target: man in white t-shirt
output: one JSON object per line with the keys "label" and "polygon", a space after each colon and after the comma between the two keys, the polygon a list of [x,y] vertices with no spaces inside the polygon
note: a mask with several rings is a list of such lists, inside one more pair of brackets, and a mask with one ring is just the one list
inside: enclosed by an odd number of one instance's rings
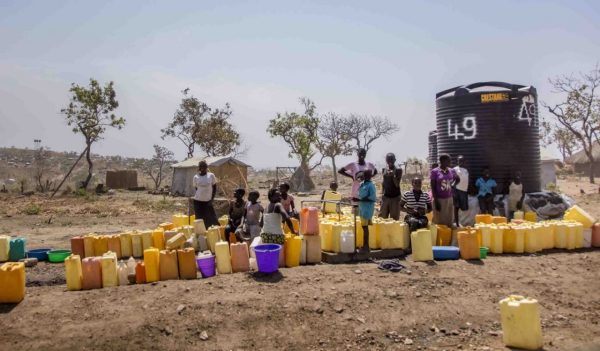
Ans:
{"label": "man in white t-shirt", "polygon": [[358,190],[360,186],[361,180],[358,179],[360,174],[361,175],[365,170],[369,169],[373,172],[372,174],[374,177],[377,173],[377,170],[373,164],[373,163],[366,161],[365,160],[367,152],[363,147],[357,150],[358,161],[349,163],[349,164],[339,169],[338,173],[342,175],[353,179],[352,190],[352,199],[358,198]]}
{"label": "man in white t-shirt", "polygon": [[220,225],[213,206],[213,201],[216,194],[216,188],[217,180],[214,174],[208,171],[208,167],[206,161],[200,161],[198,167],[198,173],[193,178],[193,184],[196,190],[193,198],[195,215],[196,219],[203,219],[206,227],[208,228],[213,225]]}
{"label": "man in white t-shirt", "polygon": [[457,164],[454,168],[455,173],[459,176],[460,180],[458,183],[456,183],[453,189],[453,194],[454,210],[456,226],[459,227],[459,210],[464,211],[468,211],[468,198],[469,176],[469,171],[465,168],[466,162],[463,156],[461,154],[457,159]]}

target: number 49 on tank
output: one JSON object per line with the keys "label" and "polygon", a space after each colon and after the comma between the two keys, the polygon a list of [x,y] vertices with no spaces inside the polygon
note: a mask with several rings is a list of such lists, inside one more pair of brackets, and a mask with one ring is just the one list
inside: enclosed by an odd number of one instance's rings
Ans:
{"label": "number 49 on tank", "polygon": [[461,123],[453,124],[451,119],[447,119],[448,127],[448,137],[454,137],[455,140],[463,139],[464,140],[469,140],[476,139],[477,133],[476,116],[467,116],[462,118],[462,125],[458,125]]}

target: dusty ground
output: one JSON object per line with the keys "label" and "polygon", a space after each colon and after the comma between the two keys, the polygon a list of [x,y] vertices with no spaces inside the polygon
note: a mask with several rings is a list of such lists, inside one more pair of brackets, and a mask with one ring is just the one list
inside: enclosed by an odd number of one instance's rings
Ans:
{"label": "dusty ground", "polygon": [[[600,350],[600,250],[583,250],[575,252],[552,252],[539,255],[513,255],[493,256],[478,264],[462,261],[449,261],[430,264],[412,262],[409,256],[404,263],[410,272],[388,273],[380,271],[371,263],[352,265],[320,265],[281,270],[279,275],[268,277],[241,273],[194,281],[173,281],[80,292],[67,292],[64,283],[64,266],[57,264],[42,264],[27,270],[27,296],[20,305],[0,305],[0,350],[54,349],[116,349],[196,349],[218,350],[243,349],[287,349],[291,350],[344,349],[410,350],[503,349],[497,301],[509,294],[516,293],[536,297],[541,302],[545,350]],[[129,228],[146,228],[168,219],[171,213],[186,208],[185,201],[134,193],[119,193],[112,197],[55,199],[0,197],[0,232],[28,237],[28,247],[69,247],[68,238],[76,234],[91,232],[114,232]],[[600,197],[594,187],[571,180],[558,183],[560,189],[573,197],[587,210],[600,217]],[[40,206],[38,215],[26,215],[33,209],[31,202]],[[579,187],[584,187],[585,195],[579,194]]]}

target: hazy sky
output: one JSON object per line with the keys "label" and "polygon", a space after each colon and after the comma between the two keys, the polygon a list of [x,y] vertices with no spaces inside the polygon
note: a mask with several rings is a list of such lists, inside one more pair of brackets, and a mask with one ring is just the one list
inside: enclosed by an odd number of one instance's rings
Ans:
{"label": "hazy sky", "polygon": [[301,110],[298,98],[304,95],[314,100],[319,112],[362,113],[388,116],[402,127],[391,140],[378,142],[368,157],[382,163],[385,152],[394,151],[400,161],[409,156],[425,157],[427,153],[427,134],[435,125],[435,92],[461,84],[492,80],[536,86],[541,100],[555,101],[546,80],[556,75],[590,70],[600,58],[600,1],[296,1],[46,1],[0,0],[0,146],[32,147],[35,137],[54,150],[83,151],[84,144],[81,135],[74,135],[58,111],[68,103],[68,89],[72,82],[86,85],[91,76],[103,82],[114,80],[120,107],[118,111],[128,122],[122,131],[111,131],[92,149],[95,153],[149,158],[154,143],[166,144],[180,160],[185,157],[185,148],[175,140],[161,141],[159,132],[171,118],[181,98],[181,90],[189,86],[195,96],[215,107],[230,101],[234,113],[233,120],[251,150],[245,159],[254,166],[296,165],[297,161],[287,158],[286,144],[266,136],[266,124],[277,112]]}

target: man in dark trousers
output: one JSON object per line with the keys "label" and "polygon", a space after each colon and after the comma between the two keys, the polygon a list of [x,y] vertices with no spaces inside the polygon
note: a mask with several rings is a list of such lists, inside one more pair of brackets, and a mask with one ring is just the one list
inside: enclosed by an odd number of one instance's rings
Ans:
{"label": "man in dark trousers", "polygon": [[395,220],[399,220],[400,214],[400,198],[401,194],[400,183],[402,176],[402,169],[396,167],[395,163],[396,159],[394,153],[388,153],[386,156],[387,167],[382,169],[382,174],[383,178],[382,185],[382,198],[381,207],[379,215],[382,218],[392,218]]}

